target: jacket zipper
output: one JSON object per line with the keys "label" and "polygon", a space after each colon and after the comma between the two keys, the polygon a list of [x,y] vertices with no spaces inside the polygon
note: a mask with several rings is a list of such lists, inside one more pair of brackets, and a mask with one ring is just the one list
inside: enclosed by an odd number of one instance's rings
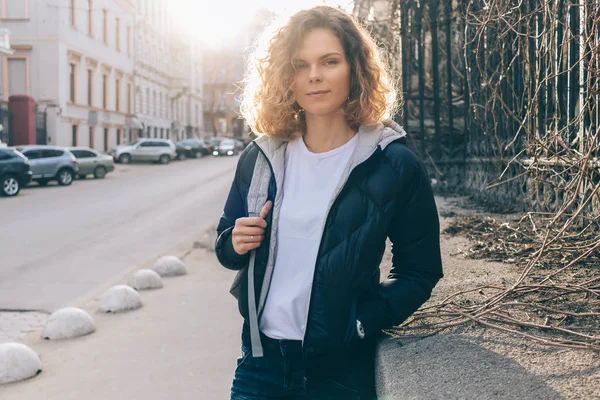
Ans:
{"label": "jacket zipper", "polygon": [[[352,172],[359,166],[361,165],[369,159],[381,148],[378,144],[374,151],[351,167],[350,171],[349,171],[343,184],[339,186],[339,189],[335,192],[333,200],[331,204],[326,213],[326,216],[323,223],[320,242],[317,254],[317,258],[315,262],[315,274],[313,274],[313,279],[311,284],[311,288],[309,294],[309,305],[306,316],[305,321],[305,326],[306,326],[304,334],[302,341],[302,347],[304,350],[304,343],[307,335],[308,329],[308,321],[310,313],[310,307],[312,300],[312,295],[314,287],[315,276],[321,250],[323,243],[323,234],[325,230],[329,217],[330,212],[334,207],[338,199],[340,193],[342,192],[346,185]],[[305,353],[303,350],[303,361],[305,358]]]}

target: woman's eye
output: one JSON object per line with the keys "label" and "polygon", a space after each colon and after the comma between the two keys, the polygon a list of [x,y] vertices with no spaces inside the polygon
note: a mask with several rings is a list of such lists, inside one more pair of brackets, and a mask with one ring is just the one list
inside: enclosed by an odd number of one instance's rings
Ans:
{"label": "woman's eye", "polygon": [[295,68],[297,69],[301,69],[306,67],[306,64],[301,63],[297,63],[296,65],[295,63]]}
{"label": "woman's eye", "polygon": [[326,65],[334,65],[338,64],[338,61],[336,60],[328,60],[324,63],[326,63]]}

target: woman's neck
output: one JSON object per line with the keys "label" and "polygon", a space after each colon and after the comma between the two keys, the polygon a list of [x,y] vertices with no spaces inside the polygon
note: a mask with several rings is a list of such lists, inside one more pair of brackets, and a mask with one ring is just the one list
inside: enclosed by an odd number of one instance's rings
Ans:
{"label": "woman's neck", "polygon": [[349,141],[353,137],[356,132],[349,126],[345,116],[341,115],[333,117],[329,116],[325,117],[306,115],[306,132],[303,137],[305,143],[308,149],[314,153],[321,153],[330,151],[343,145]]}

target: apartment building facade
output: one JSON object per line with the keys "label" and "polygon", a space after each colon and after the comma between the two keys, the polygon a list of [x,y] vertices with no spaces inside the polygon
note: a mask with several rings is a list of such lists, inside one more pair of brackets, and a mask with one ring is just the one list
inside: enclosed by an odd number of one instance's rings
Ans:
{"label": "apartment building facade", "polygon": [[260,34],[268,20],[272,18],[272,14],[266,10],[260,10],[255,14],[253,19],[239,31],[236,37],[228,47],[204,52],[203,74],[204,78],[204,128],[208,136],[231,136],[239,138],[244,138],[250,134],[250,129],[240,114],[240,96],[244,77],[246,60],[253,48],[253,44]]}
{"label": "apartment building facade", "polygon": [[136,47],[135,79],[136,89],[135,104],[136,118],[135,123],[139,122],[137,134],[141,137],[168,138],[175,141],[190,137],[203,137],[202,90],[202,64],[201,49],[198,43],[176,23],[170,9],[168,0],[137,0]]}
{"label": "apartment building facade", "polygon": [[135,6],[132,0],[60,0],[48,1],[26,0],[0,0],[3,26],[11,30],[11,47],[13,54],[3,56],[0,95],[6,101],[12,94],[27,94],[36,101],[37,142],[45,144],[88,146],[106,152],[112,147],[131,139],[134,105],[134,47],[133,28],[135,20]]}

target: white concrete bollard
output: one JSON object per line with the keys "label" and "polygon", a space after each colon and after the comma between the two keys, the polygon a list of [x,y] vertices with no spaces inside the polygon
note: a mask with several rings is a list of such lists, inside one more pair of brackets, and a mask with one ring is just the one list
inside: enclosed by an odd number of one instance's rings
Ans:
{"label": "white concrete bollard", "polygon": [[125,285],[116,285],[107,290],[99,299],[100,304],[99,309],[100,312],[112,312],[114,313],[137,309],[142,307],[142,303],[141,298],[138,292],[129,286]]}
{"label": "white concrete bollard", "polygon": [[52,340],[61,339],[68,339],[86,335],[95,331],[95,326],[93,318],[86,311],[73,307],[67,307],[58,310],[51,314],[49,318],[45,329],[43,333],[43,338]]}
{"label": "white concrete bollard", "polygon": [[41,362],[38,355],[30,348],[24,344],[13,342],[0,344],[0,384],[10,383],[32,378],[41,372]]}
{"label": "white concrete bollard", "polygon": [[152,270],[148,269],[143,269],[135,272],[130,278],[128,282],[128,285],[137,290],[159,289],[163,287],[162,279],[158,273]]}
{"label": "white concrete bollard", "polygon": [[173,256],[164,256],[157,260],[152,269],[156,272],[162,277],[167,277],[178,276],[187,274],[187,270],[185,266],[181,260],[177,257]]}

